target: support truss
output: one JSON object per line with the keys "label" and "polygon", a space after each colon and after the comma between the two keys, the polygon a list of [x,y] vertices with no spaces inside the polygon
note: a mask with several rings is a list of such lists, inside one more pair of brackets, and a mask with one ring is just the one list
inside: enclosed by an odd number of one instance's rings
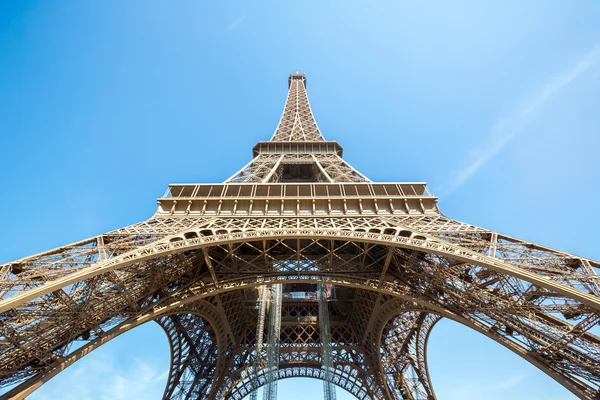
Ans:
{"label": "support truss", "polygon": [[324,284],[319,284],[317,290],[318,301],[319,327],[320,336],[322,347],[322,359],[325,379],[324,379],[323,384],[324,400],[336,400],[336,396],[335,387],[333,383],[334,379],[334,366],[332,365],[330,356],[332,352],[331,345],[331,334],[329,320],[329,312],[327,298],[327,288]]}
{"label": "support truss", "polygon": [[279,355],[281,320],[282,284],[271,285],[271,300],[269,306],[269,321],[267,347],[266,378],[266,387],[264,393],[264,400],[277,400],[277,385],[279,365]]}
{"label": "support truss", "polygon": [[256,352],[254,362],[254,374],[252,375],[253,390],[251,393],[251,400],[257,400],[259,384],[257,380],[256,372],[262,370],[262,352],[265,320],[267,304],[269,297],[269,292],[264,286],[260,291],[258,321],[256,331]]}
{"label": "support truss", "polygon": [[[242,399],[265,385],[266,398],[275,398],[277,380],[292,377],[311,377],[324,380],[326,397],[335,398],[334,384],[361,399],[436,399],[427,368],[426,346],[430,331],[440,318],[449,318],[485,335],[532,363],[581,399],[598,399],[600,382],[600,338],[596,335],[600,318],[600,263],[445,217],[424,183],[373,183],[343,160],[341,145],[323,138],[309,107],[304,74],[292,74],[283,115],[271,141],[258,143],[253,150],[253,160],[224,183],[171,185],[149,220],[29,257],[0,265],[0,387],[14,387],[0,398],[22,399],[80,358],[115,337],[146,322],[157,321],[168,335],[173,360],[164,398]],[[326,301],[322,285],[332,294]]]}
{"label": "support truss", "polygon": [[172,363],[167,385],[163,398],[172,399],[208,398],[213,388],[217,365],[218,349],[214,334],[210,326],[201,318],[192,314],[186,315],[174,315],[161,318],[157,321],[166,332],[171,349]]}

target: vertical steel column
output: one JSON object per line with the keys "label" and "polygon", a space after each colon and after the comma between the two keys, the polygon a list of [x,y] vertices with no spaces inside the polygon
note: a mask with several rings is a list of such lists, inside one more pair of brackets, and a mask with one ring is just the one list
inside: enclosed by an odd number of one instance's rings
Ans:
{"label": "vertical steel column", "polygon": [[281,324],[281,310],[282,292],[283,286],[279,284],[271,286],[271,299],[269,307],[269,320],[268,339],[267,356],[266,379],[267,383],[263,395],[263,400],[277,400],[277,394],[278,366],[279,356],[279,344]]}
{"label": "vertical steel column", "polygon": [[252,378],[251,378],[253,390],[250,396],[250,400],[257,400],[258,396],[258,389],[259,385],[258,378],[258,372],[261,368],[262,360],[262,348],[264,332],[264,328],[266,309],[268,299],[269,287],[264,286],[260,288],[261,292],[258,301],[259,311],[256,332],[256,353],[254,361],[253,374]]}
{"label": "vertical steel column", "polygon": [[327,286],[319,283],[317,291],[318,301],[319,325],[320,337],[322,345],[322,361],[324,372],[323,390],[324,394],[324,400],[336,400],[336,394],[335,387],[333,383],[334,374],[334,370],[331,364],[331,333],[329,323],[329,316],[327,298]]}

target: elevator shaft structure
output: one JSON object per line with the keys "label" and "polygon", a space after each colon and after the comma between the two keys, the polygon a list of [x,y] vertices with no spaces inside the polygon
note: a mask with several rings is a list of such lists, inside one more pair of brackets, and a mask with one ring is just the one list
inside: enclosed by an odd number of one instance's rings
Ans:
{"label": "elevator shaft structure", "polygon": [[330,331],[327,286],[319,283],[317,292],[318,302],[319,330],[322,346],[322,361],[324,372],[323,388],[324,396],[324,400],[336,400],[336,395],[334,383],[334,367],[331,361],[332,345],[331,347],[332,341]]}
{"label": "elevator shaft structure", "polygon": [[258,389],[260,385],[257,374],[262,368],[262,353],[265,319],[267,306],[269,299],[269,295],[270,291],[268,287],[261,287],[258,308],[259,312],[258,317],[256,333],[256,352],[254,360],[253,381],[253,390],[250,395],[251,400],[257,400],[258,396]]}
{"label": "elevator shaft structure", "polygon": [[266,384],[264,392],[263,400],[277,400],[277,388],[279,364],[279,346],[281,327],[282,285],[276,284],[271,286],[271,299],[269,307],[269,320],[267,346],[266,380]]}

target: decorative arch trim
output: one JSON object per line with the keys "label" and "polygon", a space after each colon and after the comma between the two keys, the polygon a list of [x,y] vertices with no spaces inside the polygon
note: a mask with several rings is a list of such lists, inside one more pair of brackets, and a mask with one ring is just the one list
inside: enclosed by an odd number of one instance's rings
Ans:
{"label": "decorative arch trim", "polygon": [[[203,236],[201,231],[189,230],[180,234],[171,236],[108,260],[95,263],[81,270],[4,300],[0,302],[0,313],[10,310],[31,300],[75,283],[124,266],[184,251],[211,247],[217,245],[230,244],[263,239],[299,239],[303,238],[345,240],[384,245],[436,254],[480,266],[524,280],[578,301],[596,311],[600,311],[600,298],[517,267],[507,262],[475,252],[437,238],[399,227],[402,232],[412,231],[411,237],[361,231],[316,228],[310,229],[260,229]],[[194,232],[196,237],[191,237],[190,232]]]}

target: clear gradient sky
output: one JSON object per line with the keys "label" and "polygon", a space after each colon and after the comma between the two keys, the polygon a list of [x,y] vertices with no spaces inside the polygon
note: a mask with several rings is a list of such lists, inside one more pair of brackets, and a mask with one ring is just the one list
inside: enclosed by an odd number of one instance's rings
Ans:
{"label": "clear gradient sky", "polygon": [[[598,260],[597,229],[600,224],[600,160],[600,3],[596,0],[411,1],[337,2],[153,1],[50,1],[2,0],[0,8],[0,181],[7,192],[0,199],[0,262],[4,262],[144,220],[153,214],[157,199],[171,182],[221,182],[250,160],[253,144],[270,138],[284,107],[288,73],[298,70],[307,74],[309,99],[325,138],[339,141],[345,149],[345,158],[370,179],[380,181],[427,181],[447,216]],[[428,351],[432,382],[440,400],[499,399],[565,400],[575,398],[548,377],[496,343],[453,322],[443,321],[433,331]],[[79,362],[37,391],[30,399],[160,399],[170,359],[166,337],[154,323],[120,337]],[[280,382],[281,399],[320,399],[321,381],[292,379]],[[338,400],[352,397],[338,388]]]}

